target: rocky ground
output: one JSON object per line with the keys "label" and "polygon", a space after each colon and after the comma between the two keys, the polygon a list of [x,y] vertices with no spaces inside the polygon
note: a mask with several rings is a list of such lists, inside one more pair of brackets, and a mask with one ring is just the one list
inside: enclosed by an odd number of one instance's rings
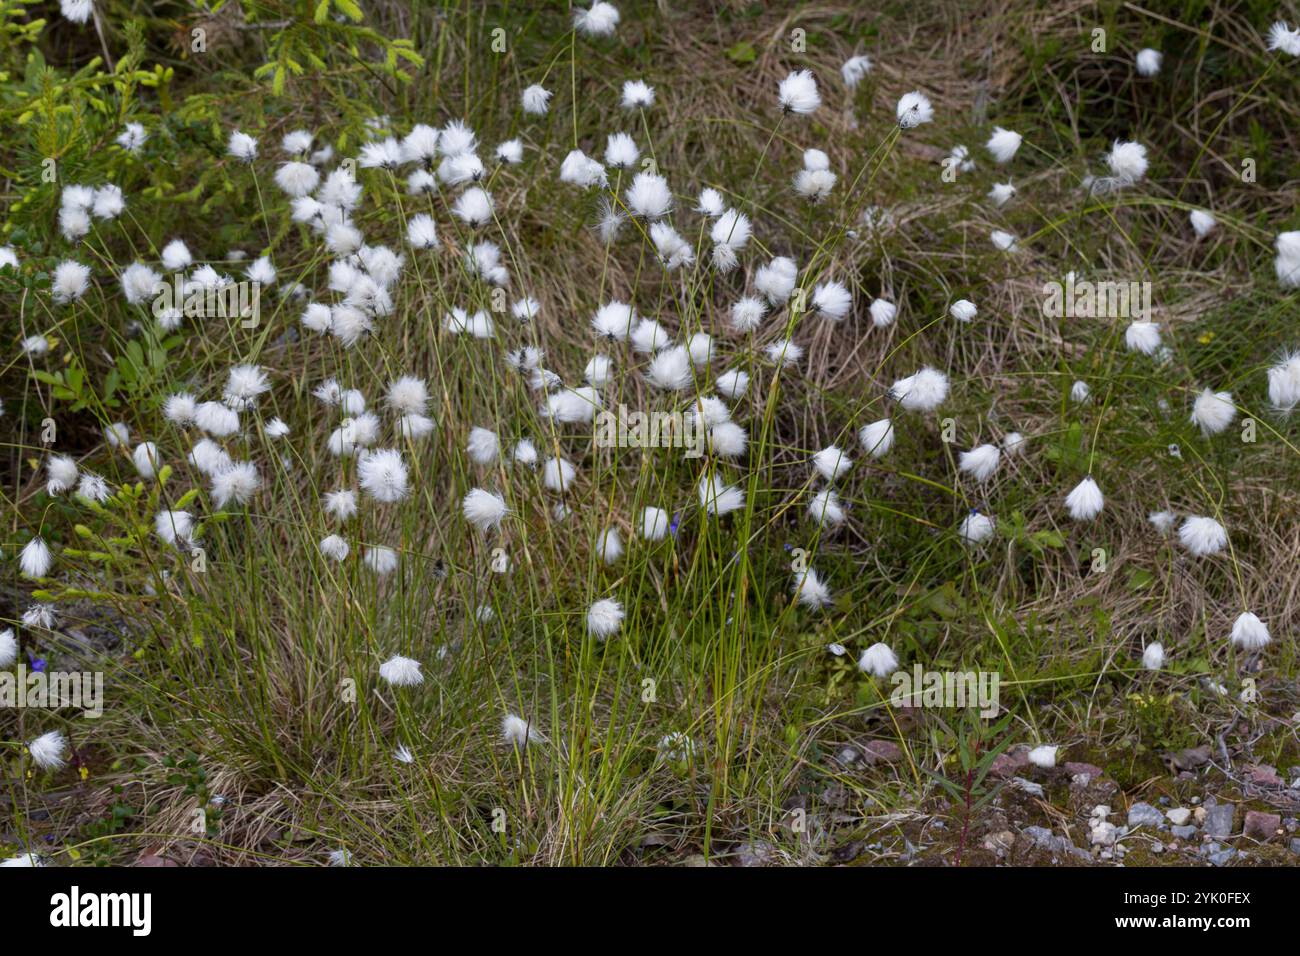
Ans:
{"label": "rocky ground", "polygon": [[[938,812],[895,813],[865,821],[846,811],[846,789],[839,782],[789,804],[783,830],[800,849],[792,852],[787,841],[748,841],[714,860],[744,866],[795,864],[867,865],[1172,866],[1251,866],[1300,865],[1300,764],[1281,771],[1270,765],[1226,762],[1208,746],[1162,755],[1167,770],[1125,790],[1096,763],[1068,760],[1047,769],[1030,764],[1028,747],[1016,747],[995,759],[986,788],[993,796],[967,817],[961,805]],[[873,741],[859,748],[845,747],[835,758],[847,774],[874,776],[907,773],[904,753],[891,741]],[[863,830],[863,834],[843,840],[847,829]],[[703,865],[697,855],[686,862]]]}

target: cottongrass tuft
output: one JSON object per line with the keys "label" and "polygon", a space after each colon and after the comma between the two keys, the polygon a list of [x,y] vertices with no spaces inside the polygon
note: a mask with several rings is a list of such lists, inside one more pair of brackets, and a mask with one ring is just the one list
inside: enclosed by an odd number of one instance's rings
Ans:
{"label": "cottongrass tuft", "polygon": [[1060,747],[1051,745],[1040,745],[1030,750],[1028,754],[1028,761],[1035,766],[1046,769],[1056,766],[1058,752]]}
{"label": "cottongrass tuft", "polygon": [[1072,519],[1078,521],[1088,521],[1094,519],[1104,508],[1104,497],[1100,488],[1094,479],[1089,475],[1082,480],[1070,491],[1065,500],[1067,508]]}
{"label": "cottongrass tuft", "polygon": [[995,523],[992,518],[973,510],[961,523],[958,530],[959,535],[965,543],[973,545],[984,543],[992,537],[995,530]]}
{"label": "cottongrass tuft", "polygon": [[831,594],[829,586],[823,581],[814,569],[810,568],[805,570],[793,572],[792,592],[796,597],[799,603],[814,610],[820,610],[831,604]]}
{"label": "cottongrass tuft", "polygon": [[380,545],[375,545],[366,548],[362,559],[365,564],[373,573],[382,578],[391,574],[397,569],[399,561],[398,553],[392,548]]}
{"label": "cottongrass tuft", "polygon": [[65,766],[67,761],[68,741],[61,731],[49,731],[28,743],[27,748],[32,760],[38,768],[48,771],[57,771]]}
{"label": "cottongrass tuft", "polygon": [[508,508],[504,499],[500,496],[481,488],[475,488],[466,494],[462,502],[462,510],[465,518],[481,532],[497,529],[508,513]]}
{"label": "cottongrass tuft", "polygon": [[884,457],[893,447],[895,436],[894,427],[891,420],[886,418],[868,424],[862,427],[858,434],[859,442],[867,454],[876,459]]}
{"label": "cottongrass tuft", "polygon": [[63,493],[77,483],[77,463],[67,455],[52,455],[45,464],[45,493],[54,495]]}
{"label": "cottongrass tuft", "polygon": [[1233,645],[1247,652],[1257,651],[1268,645],[1273,640],[1267,626],[1258,616],[1250,612],[1243,612],[1235,620],[1231,630],[1230,638]]}
{"label": "cottongrass tuft", "polygon": [[618,632],[622,625],[625,615],[623,605],[615,599],[602,599],[593,603],[588,609],[586,623],[588,633],[599,640],[604,640]]}
{"label": "cottongrass tuft", "polygon": [[739,488],[725,483],[715,473],[702,477],[697,487],[699,502],[709,516],[720,517],[735,511],[744,506],[744,493]]}
{"label": "cottongrass tuft", "polygon": [[991,478],[996,471],[1000,461],[1000,453],[997,447],[991,444],[984,444],[959,454],[959,471],[972,476],[976,481],[983,482]]}
{"label": "cottongrass tuft", "polygon": [[610,565],[615,563],[623,556],[624,548],[621,536],[616,528],[611,527],[604,530],[598,538],[596,547],[597,555],[605,564]]}
{"label": "cottongrass tuft", "polygon": [[667,511],[661,508],[651,506],[643,509],[640,529],[641,537],[649,541],[661,541],[666,537],[670,527],[670,517]]}
{"label": "cottongrass tuft", "polygon": [[876,328],[887,328],[894,323],[897,313],[897,305],[882,298],[876,298],[869,307],[869,313]]}
{"label": "cottongrass tuft", "polygon": [[1190,223],[1197,238],[1203,238],[1216,228],[1217,221],[1213,215],[1204,210],[1194,209],[1189,214]]}
{"label": "cottongrass tuft", "polygon": [[878,678],[887,677],[898,669],[899,663],[897,656],[889,646],[882,642],[877,642],[864,650],[859,658],[858,665],[859,670]]}
{"label": "cottongrass tuft", "polygon": [[522,750],[530,743],[538,743],[544,740],[541,734],[524,718],[508,712],[502,719],[500,726],[500,735],[503,742],[512,745],[518,750]]}
{"label": "cottongrass tuft", "polygon": [[6,628],[0,631],[0,668],[6,668],[14,664],[18,660],[19,648],[13,628]]}
{"label": "cottongrass tuft", "polygon": [[808,505],[808,514],[817,525],[833,529],[841,525],[846,520],[846,514],[839,497],[834,490],[827,488],[814,494]]}
{"label": "cottongrass tuft", "polygon": [[381,503],[395,503],[405,498],[408,493],[408,469],[401,452],[394,449],[384,449],[365,453],[358,461],[358,480],[360,487],[374,499]]}
{"label": "cottongrass tuft", "polygon": [[49,547],[41,536],[37,535],[30,539],[20,552],[19,559],[19,567],[23,576],[30,579],[40,579],[46,577],[53,564],[53,556]]}
{"label": "cottongrass tuft", "polygon": [[1022,134],[996,126],[986,144],[986,148],[993,157],[996,163],[1001,164],[1007,163],[1013,158],[1020,147],[1022,140]]}
{"label": "cottongrass tuft", "polygon": [[1116,140],[1106,158],[1106,162],[1120,185],[1130,185],[1141,179],[1147,172],[1149,165],[1146,147],[1136,142]]}
{"label": "cottongrass tuft", "polygon": [[890,396],[906,410],[917,412],[926,412],[933,411],[947,399],[949,391],[949,381],[947,376],[936,369],[927,366],[912,375],[895,381],[889,391]]}
{"label": "cottongrass tuft", "polygon": [[1229,428],[1238,413],[1230,392],[1214,392],[1207,387],[1194,400],[1190,421],[1199,426],[1204,436],[1219,434]]}
{"label": "cottongrass tuft", "polygon": [[871,59],[865,55],[855,55],[844,62],[841,68],[841,74],[845,84],[850,90],[854,90],[871,70],[873,66]]}
{"label": "cottongrass tuft", "polygon": [[834,481],[848,472],[852,466],[852,461],[842,450],[835,445],[831,445],[816,453],[813,457],[813,464],[818,473],[828,481]]}
{"label": "cottongrass tuft", "polygon": [[1214,518],[1203,516],[1189,516],[1183,521],[1178,532],[1180,543],[1195,556],[1209,556],[1221,552],[1227,544],[1228,540],[1226,529]]}
{"label": "cottongrass tuft", "polygon": [[1162,65],[1163,55],[1160,51],[1150,48],[1145,48],[1138,51],[1135,57],[1135,64],[1137,72],[1144,77],[1153,77],[1159,73]]}
{"label": "cottongrass tuft", "polygon": [[574,28],[580,33],[596,37],[605,37],[612,36],[620,20],[620,11],[610,3],[599,0],[587,9],[575,9],[573,15]]}
{"label": "cottongrass tuft", "polygon": [[791,72],[778,86],[778,99],[783,112],[804,115],[812,113],[820,106],[821,100],[813,73],[809,70],[804,69]]}
{"label": "cottongrass tuft", "polygon": [[343,562],[347,557],[350,549],[347,541],[337,534],[330,534],[319,542],[319,550],[323,556],[337,562]]}
{"label": "cottongrass tuft", "polygon": [[896,107],[896,116],[899,127],[903,129],[910,129],[932,121],[934,117],[933,107],[928,97],[918,91],[914,91],[904,94],[899,100]]}
{"label": "cottongrass tuft", "polygon": [[379,672],[381,678],[391,686],[400,687],[416,686],[422,684],[424,680],[420,662],[404,656],[397,655],[392,657],[380,665]]}

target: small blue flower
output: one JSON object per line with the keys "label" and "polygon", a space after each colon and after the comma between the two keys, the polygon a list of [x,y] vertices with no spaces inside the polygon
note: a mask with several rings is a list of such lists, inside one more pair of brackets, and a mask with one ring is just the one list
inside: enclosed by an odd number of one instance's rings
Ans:
{"label": "small blue flower", "polygon": [[47,665],[47,661],[43,658],[35,658],[29,653],[30,670],[37,672],[45,672]]}

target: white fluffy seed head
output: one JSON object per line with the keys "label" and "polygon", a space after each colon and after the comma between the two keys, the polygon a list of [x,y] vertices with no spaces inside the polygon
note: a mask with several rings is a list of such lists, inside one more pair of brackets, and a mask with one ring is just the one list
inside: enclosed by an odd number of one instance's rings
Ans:
{"label": "white fluffy seed head", "polygon": [[1205,516],[1190,516],[1185,518],[1178,531],[1180,543],[1195,556],[1209,556],[1221,552],[1227,544],[1228,540],[1226,529],[1216,519]]}
{"label": "white fluffy seed head", "polygon": [[1035,766],[1042,768],[1051,768],[1055,766],[1059,747],[1048,745],[1041,745],[1030,750],[1028,754],[1028,760]]}
{"label": "white fluffy seed head", "polygon": [[422,414],[426,411],[429,399],[428,390],[424,381],[416,376],[401,376],[390,384],[386,396],[388,404],[401,414]]}
{"label": "white fluffy seed head", "polygon": [[904,94],[899,100],[896,107],[896,116],[900,129],[910,129],[932,121],[934,117],[933,107],[929,99],[917,90]]}
{"label": "white fluffy seed head", "polygon": [[1010,182],[1006,183],[994,184],[990,189],[988,196],[995,206],[999,208],[1003,206],[1015,196],[1017,190]]}
{"label": "white fluffy seed head", "polygon": [[501,720],[500,733],[502,740],[518,749],[523,749],[530,743],[540,742],[543,738],[531,725],[526,719],[513,714],[508,714]]}
{"label": "white fluffy seed head", "polygon": [[1078,521],[1086,521],[1094,519],[1104,508],[1104,497],[1100,488],[1096,482],[1091,476],[1087,476],[1070,491],[1065,500],[1067,508],[1072,519]]}
{"label": "white fluffy seed head", "polygon": [[791,339],[783,338],[775,341],[766,346],[764,351],[770,361],[781,368],[791,367],[797,364],[803,356],[804,348],[796,343]]}
{"label": "white fluffy seed head", "polygon": [[898,669],[898,658],[889,646],[881,642],[877,642],[863,651],[858,663],[859,669],[863,672],[879,678],[883,678],[888,676]]}
{"label": "white fluffy seed head", "polygon": [[640,529],[641,537],[650,541],[660,541],[667,535],[670,525],[670,518],[668,512],[661,508],[651,506],[644,509],[642,513]]}
{"label": "white fluffy seed head", "polygon": [[599,535],[596,546],[597,554],[605,564],[611,565],[617,562],[624,552],[621,536],[617,529],[610,526]]}
{"label": "white fluffy seed head", "polygon": [[1148,521],[1160,534],[1168,534],[1175,523],[1177,519],[1176,513],[1166,510],[1162,510],[1149,513],[1148,517]]}
{"label": "white fluffy seed head", "polygon": [[689,352],[684,346],[676,346],[659,351],[651,361],[646,373],[646,380],[652,385],[663,390],[678,391],[688,388],[692,382],[692,365]]}
{"label": "white fluffy seed head", "polygon": [[1197,238],[1203,238],[1211,232],[1217,226],[1217,221],[1213,215],[1206,211],[1194,208],[1189,215],[1190,223]]}
{"label": "white fluffy seed head", "polygon": [[1136,70],[1142,77],[1153,77],[1160,72],[1163,56],[1160,51],[1150,48],[1145,48],[1137,52],[1135,59]]}
{"label": "white fluffy seed head", "polygon": [[652,353],[664,348],[671,344],[671,337],[667,330],[658,322],[652,319],[641,319],[632,330],[630,338],[634,350],[644,354]]}
{"label": "white fluffy seed head", "polygon": [[855,55],[844,62],[841,68],[841,74],[845,84],[850,90],[855,89],[870,71],[873,65],[871,59],[865,55]]}
{"label": "white fluffy seed head", "polygon": [[1251,612],[1244,612],[1235,619],[1231,632],[1231,640],[1234,645],[1243,650],[1249,652],[1259,650],[1271,642],[1271,635],[1267,626],[1261,619]]}
{"label": "white fluffy seed head", "polygon": [[767,306],[761,299],[754,297],[743,297],[732,305],[730,312],[730,324],[736,331],[744,333],[752,331],[760,325],[767,312]]}
{"label": "white fluffy seed head", "polygon": [[709,474],[702,478],[697,489],[700,503],[708,515],[720,517],[737,510],[744,506],[744,493],[737,487],[725,484],[716,474]]}
{"label": "white fluffy seed head", "polygon": [[542,473],[543,484],[548,489],[555,492],[562,492],[567,490],[575,479],[577,469],[566,459],[552,457],[548,459],[543,466]]}
{"label": "white fluffy seed head", "polygon": [[832,322],[837,323],[844,319],[852,308],[852,296],[847,287],[835,280],[817,285],[813,292],[812,301],[813,308],[817,315]]}
{"label": "white fluffy seed head", "polygon": [[625,614],[622,604],[616,600],[610,599],[602,599],[595,602],[589,607],[586,620],[588,633],[599,640],[604,640],[616,634],[621,627]]}
{"label": "white fluffy seed head", "polygon": [[320,541],[318,546],[322,555],[336,562],[341,562],[346,559],[349,552],[349,546],[346,540],[336,534],[330,534]]}
{"label": "white fluffy seed head", "polygon": [[253,462],[235,462],[214,474],[211,479],[211,494],[214,502],[220,509],[232,503],[242,506],[247,504],[261,487],[262,481]]}
{"label": "white fluffy seed head", "polygon": [[748,434],[744,428],[735,422],[725,421],[712,426],[708,432],[708,445],[713,454],[727,458],[738,458],[744,455],[748,444]]}
{"label": "white fluffy seed head", "polygon": [[1300,352],[1285,355],[1280,362],[1269,369],[1267,375],[1270,403],[1278,410],[1285,413],[1294,409],[1300,402]]}
{"label": "white fluffy seed head", "polygon": [[362,490],[379,503],[395,503],[405,498],[408,492],[408,469],[401,452],[395,449],[381,449],[374,451],[368,451],[358,457],[358,482]]}
{"label": "white fluffy seed head", "polygon": [[817,524],[832,528],[837,527],[842,524],[846,516],[845,511],[837,494],[832,489],[826,488],[813,495],[808,506],[808,512],[811,519]]}
{"label": "white fluffy seed head", "polygon": [[858,435],[860,443],[866,453],[877,459],[884,457],[890,451],[894,444],[895,434],[891,419],[886,418],[867,424],[861,428]]}
{"label": "white fluffy seed head", "polygon": [[842,450],[835,445],[831,445],[817,452],[813,457],[813,464],[817,472],[828,481],[833,481],[847,473],[852,468],[852,461]]}
{"label": "white fluffy seed head", "polygon": [[958,533],[964,542],[970,545],[976,545],[986,542],[993,536],[995,529],[995,522],[991,517],[975,511],[973,511],[964,518],[959,527]]}
{"label": "white fluffy seed head", "polygon": [[778,86],[778,101],[784,112],[802,115],[810,114],[817,109],[821,102],[815,79],[811,71],[805,69],[791,72]]}
{"label": "white fluffy seed head", "polygon": [[467,454],[475,464],[485,467],[492,465],[497,460],[500,450],[500,444],[499,439],[495,432],[482,427],[474,427],[470,431],[466,447]]}
{"label": "white fluffy seed head", "polygon": [[390,547],[375,545],[365,549],[362,560],[369,569],[377,576],[382,578],[393,573],[398,568],[399,558],[397,552]]}
{"label": "white fluffy seed head", "polygon": [[32,760],[40,770],[56,771],[62,768],[66,763],[68,744],[66,737],[59,731],[51,731],[36,738],[28,743],[27,748]]}
{"label": "white fluffy seed head", "polygon": [[616,300],[605,304],[598,308],[592,320],[592,326],[598,334],[614,341],[625,341],[638,321],[635,309],[631,305]]}
{"label": "white fluffy seed head", "polygon": [[662,175],[646,172],[642,172],[637,174],[625,192],[625,199],[628,208],[633,215],[652,220],[661,218],[671,211],[673,200],[672,193],[667,181]]}
{"label": "white fluffy seed head", "polygon": [[1146,321],[1134,321],[1127,327],[1125,335],[1126,344],[1129,350],[1149,356],[1153,355],[1160,346],[1161,342],[1158,323]]}
{"label": "white fluffy seed head", "polygon": [[997,446],[990,444],[983,444],[959,455],[959,471],[970,475],[977,481],[982,482],[986,481],[993,476],[999,465],[1001,455]]}
{"label": "white fluffy seed head", "polygon": [[742,370],[734,369],[720,374],[715,382],[719,395],[728,400],[733,401],[737,400],[744,395],[747,390],[749,382],[749,375]]}
{"label": "white fluffy seed head", "polygon": [[424,679],[420,662],[410,658],[401,656],[394,656],[381,664],[379,670],[380,677],[391,686],[399,687],[416,686],[422,683]]}
{"label": "white fluffy seed head", "polygon": [[876,328],[887,328],[894,323],[897,313],[897,305],[882,298],[876,298],[869,307],[869,313]]}
{"label": "white fluffy seed head", "polygon": [[1123,185],[1129,185],[1141,179],[1147,171],[1149,165],[1145,146],[1136,142],[1116,140],[1106,158],[1107,163],[1116,179]]}
{"label": "white fluffy seed head", "polygon": [[949,310],[950,315],[957,321],[965,323],[969,322],[975,318],[978,313],[978,309],[974,303],[964,299],[961,299],[952,304]]}
{"label": "white fluffy seed head", "polygon": [[78,476],[78,467],[76,463],[69,455],[53,455],[46,464],[47,478],[46,492],[53,496],[67,491],[76,483]]}
{"label": "white fluffy seed head", "polygon": [[808,568],[802,571],[797,571],[793,573],[792,591],[799,603],[814,610],[821,610],[830,604],[832,598],[829,586],[825,583],[814,569]]}
{"label": "white fluffy seed head", "polygon": [[498,528],[508,513],[506,502],[501,496],[481,488],[473,488],[462,501],[462,510],[465,518],[480,531],[485,532]]}
{"label": "white fluffy seed head", "polygon": [[999,127],[995,127],[992,134],[986,144],[986,148],[998,164],[1005,164],[1012,159],[1021,145],[1022,137],[1019,133]]}
{"label": "white fluffy seed head", "polygon": [[155,475],[160,461],[158,448],[155,443],[146,441],[137,445],[132,454],[133,463],[140,477],[147,480],[152,479]]}
{"label": "white fluffy seed head", "polygon": [[40,535],[36,535],[24,546],[20,553],[19,560],[20,571],[24,577],[32,579],[44,578],[51,569],[53,562],[53,556],[47,544]]}
{"label": "white fluffy seed head", "polygon": [[1214,392],[1207,387],[1194,400],[1190,421],[1198,426],[1206,437],[1225,431],[1235,419],[1237,410],[1230,392]]}
{"label": "white fluffy seed head", "polygon": [[754,287],[774,306],[788,301],[793,292],[797,279],[797,264],[789,257],[777,257],[756,270],[754,277]]}
{"label": "white fluffy seed head", "polygon": [[890,396],[906,410],[918,412],[926,412],[933,411],[946,400],[949,392],[949,381],[945,374],[931,367],[924,367],[911,376],[895,381],[890,390]]}

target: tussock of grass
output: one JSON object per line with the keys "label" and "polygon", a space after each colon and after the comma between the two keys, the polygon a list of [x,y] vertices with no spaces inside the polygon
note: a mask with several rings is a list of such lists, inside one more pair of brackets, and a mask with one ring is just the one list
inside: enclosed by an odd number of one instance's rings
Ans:
{"label": "tussock of grass", "polygon": [[[106,715],[93,724],[58,712],[0,713],[10,834],[68,861],[130,861],[145,850],[220,864],[321,863],[337,847],[368,863],[614,864],[724,855],[744,841],[771,841],[781,862],[814,862],[840,839],[886,834],[948,808],[931,772],[948,773],[970,733],[960,715],[896,710],[854,663],[862,648],[885,641],[907,667],[999,670],[1011,738],[1140,757],[1294,714],[1298,455],[1294,421],[1269,410],[1265,371],[1295,341],[1294,301],[1274,279],[1272,239],[1294,219],[1296,70],[1263,49],[1271,8],[1190,2],[1174,15],[1117,4],[895,4],[870,16],[848,4],[779,13],[754,6],[669,11],[626,3],[616,40],[575,38],[564,9],[374,3],[365,23],[387,37],[409,37],[424,63],[377,70],[370,41],[349,52],[331,33],[314,33],[323,61],[272,95],[252,68],[275,57],[277,30],[247,30],[232,4],[202,21],[217,39],[246,46],[232,60],[165,52],[157,24],[144,25],[137,61],[175,66],[167,98],[134,82],[112,95],[114,120],[86,110],[14,124],[4,166],[36,171],[51,142],[60,144],[60,183],[116,181],[129,211],[75,250],[56,234],[59,191],[23,171],[10,181],[8,234],[32,276],[45,256],[80,255],[99,285],[78,308],[54,310],[47,289],[5,281],[12,345],[4,372],[6,561],[39,529],[60,555],[52,580],[35,584],[7,571],[0,616],[16,624],[39,588],[58,598],[60,629],[24,632],[24,651],[108,671]],[[238,247],[323,296],[329,255],[289,214],[271,179],[279,137],[301,126],[353,156],[375,114],[401,135],[414,123],[466,119],[485,146],[520,136],[526,162],[489,174],[498,216],[476,237],[447,212],[454,193],[412,198],[388,171],[363,169],[359,228],[408,256],[395,310],[373,339],[347,351],[300,328],[300,303],[272,297],[255,330],[219,320],[168,338],[123,304],[115,273],[181,235],[204,261]],[[598,449],[582,429],[539,421],[536,395],[501,353],[530,343],[572,385],[594,351],[590,314],[618,298],[677,334],[714,333],[724,367],[745,367],[753,380],[732,411],[750,433],[748,454],[716,472],[746,491],[745,508],[719,521],[703,515],[694,491],[704,465],[673,450]],[[599,195],[559,183],[556,170],[573,147],[597,157],[613,131],[627,130],[674,187],[683,237],[701,238],[692,198],[707,185],[754,218],[755,235],[736,273],[664,272],[632,223],[609,249],[593,229]],[[397,507],[368,501],[344,530],[321,509],[324,492],[355,484],[355,465],[325,448],[338,416],[311,395],[331,375],[379,409],[385,384],[405,373],[429,382],[434,435],[403,443],[413,494]],[[253,427],[226,443],[234,457],[256,459],[265,485],[247,509],[216,510],[160,406],[181,387],[211,399],[235,362],[263,365],[274,386],[247,422],[282,417],[293,433],[277,444]],[[1122,322],[1044,316],[1042,284],[1070,272],[1151,282],[1167,363],[1124,351]],[[117,420],[159,444],[172,473],[99,509],[45,492],[43,418],[58,423],[56,446],[118,485],[136,482],[129,458],[104,448],[101,427]],[[841,325],[779,309],[748,344],[725,324],[749,272],[776,254],[795,258],[804,290],[833,277],[853,291],[854,311]],[[493,291],[464,268],[463,252],[481,237],[497,242],[511,271],[510,298],[536,296],[542,313],[526,326],[499,312],[491,344],[440,329],[450,308],[491,309]],[[563,522],[534,470],[470,462],[464,444],[476,425],[573,460],[580,472]],[[836,485],[850,519],[823,532],[807,519],[814,452],[834,443],[856,463]],[[1197,560],[1149,527],[1149,511],[1214,515],[1230,530],[1229,552]],[[1145,143],[1153,166],[1139,187],[1099,197],[1079,189],[1116,138]],[[904,414],[883,397],[891,383],[927,364],[949,372],[953,393],[937,414]],[[1204,387],[1230,391],[1259,438],[1203,437],[1186,416]],[[203,572],[150,536],[154,513],[187,498],[202,524]],[[1016,430],[1028,440],[986,486],[957,477],[957,454]],[[807,147],[825,149],[841,179],[825,204],[806,207],[789,188]],[[777,119],[776,83],[802,66],[817,73],[825,103],[813,117]],[[620,346],[607,406],[671,408]],[[462,518],[460,500],[474,486],[504,494],[511,511],[500,534],[479,534]],[[19,744],[56,726],[71,737],[73,766],[30,774]],[[40,40],[46,59],[66,74],[89,61],[100,43],[59,26]],[[795,603],[789,583],[797,549],[830,584],[834,603],[817,614]],[[1106,489],[1106,511],[1094,524],[1070,522],[1062,499],[1090,471]],[[1261,656],[1234,652],[1226,636],[1243,608],[1265,616],[1276,640]],[[898,95],[919,87],[936,103],[937,122],[900,134],[893,118]],[[585,633],[586,608],[614,596],[628,612],[618,635],[600,643]],[[877,737],[899,743],[903,760],[867,771],[836,756]],[[104,378],[136,342],[166,351],[141,365],[108,405]],[[898,442],[880,462],[862,454],[856,429],[892,414]],[[1178,740],[1135,711],[1132,695],[1175,695]],[[1026,137],[1013,163],[995,169],[981,146],[995,122]],[[443,247],[428,253],[404,247],[404,221],[419,211],[437,219]],[[122,117],[153,117],[143,158],[109,148]],[[965,548],[954,530],[973,507],[998,518],[992,543]],[[387,687],[377,666],[397,653],[422,662],[419,688]],[[250,169],[222,155],[232,128],[257,134],[264,156]],[[83,408],[32,372],[87,369]],[[680,524],[663,543],[639,538],[644,506],[663,506]],[[497,738],[505,714],[523,715],[544,739],[518,750]],[[760,348],[791,333],[806,355],[778,376]],[[357,558],[373,544],[397,548],[400,570],[380,582]],[[657,88],[651,110],[621,111],[620,84],[636,77]],[[855,94],[839,81],[839,64],[863,50],[877,62]],[[533,82],[555,92],[547,117],[524,118],[517,95]],[[978,168],[946,183],[940,162],[957,142],[970,147]],[[1159,77],[1137,78],[1131,58],[1144,45],[1166,54]],[[879,295],[900,305],[893,327],[873,330],[866,306]],[[50,356],[31,360],[16,344],[36,331],[58,337]],[[628,554],[606,567],[594,542],[613,525]],[[1192,208],[1212,208],[1220,227],[1198,242],[1186,222]],[[342,565],[322,557],[317,542],[338,530],[353,548]],[[1141,670],[1142,647],[1161,641],[1171,662],[1157,674]],[[75,638],[106,613],[115,646]],[[978,302],[976,321],[959,325],[946,312],[959,297]],[[988,242],[994,228],[1016,234],[1023,251],[1006,256]],[[1000,210],[984,194],[1009,178],[1020,192]],[[789,827],[795,805],[819,820],[814,835]],[[507,26],[507,50],[488,54],[495,25]],[[1258,681],[1258,702],[1236,699],[1246,676]],[[1092,28],[1106,28],[1109,53],[1090,50]],[[127,50],[128,33],[111,26],[105,43]],[[1093,392],[1083,405],[1068,396],[1080,378]]]}

